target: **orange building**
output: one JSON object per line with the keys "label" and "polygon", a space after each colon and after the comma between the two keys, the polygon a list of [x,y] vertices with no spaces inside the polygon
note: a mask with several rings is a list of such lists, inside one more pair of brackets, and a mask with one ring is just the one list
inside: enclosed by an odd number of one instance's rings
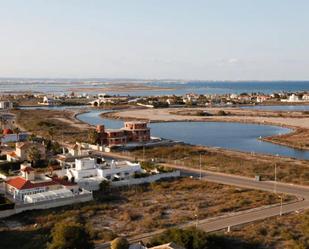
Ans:
{"label": "orange building", "polygon": [[134,142],[145,142],[150,141],[150,128],[148,127],[146,122],[137,122],[133,121],[135,122],[126,122],[124,123],[124,127],[120,129],[105,129],[104,125],[99,125],[96,130],[99,134],[98,141],[99,144],[111,147],[116,146],[123,145],[127,143]]}

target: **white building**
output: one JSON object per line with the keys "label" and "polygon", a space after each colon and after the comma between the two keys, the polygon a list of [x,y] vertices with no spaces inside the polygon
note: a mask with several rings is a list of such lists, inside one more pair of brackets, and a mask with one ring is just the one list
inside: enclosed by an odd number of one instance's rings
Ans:
{"label": "white building", "polygon": [[302,98],[303,101],[309,101],[309,94],[304,94]]}
{"label": "white building", "polygon": [[297,102],[301,101],[299,97],[300,96],[298,96],[294,94],[291,95],[287,98],[289,99],[281,99],[282,102]]}
{"label": "white building", "polygon": [[15,199],[21,201],[25,201],[26,196],[41,193],[46,193],[50,191],[53,191],[61,189],[66,189],[75,194],[78,193],[78,185],[61,179],[55,178],[49,178],[42,175],[38,175],[35,171],[29,164],[25,163],[21,165],[20,171],[22,176],[13,177],[6,180],[5,185],[5,189],[6,193],[10,195]]}
{"label": "white building", "polygon": [[71,181],[72,177],[76,183],[81,187],[87,190],[96,190],[99,188],[99,184],[104,180],[122,180],[127,179],[131,177],[136,173],[140,173],[142,170],[140,163],[132,163],[128,161],[119,161],[117,162],[113,161],[110,163],[105,162],[101,163],[97,163],[97,160],[93,158],[83,158],[81,159],[75,159],[75,164],[70,168],[66,169],[66,174]]}
{"label": "white building", "polygon": [[43,101],[38,103],[38,104],[50,106],[56,105],[58,103],[57,100],[50,98],[46,96],[44,96],[43,99]]}
{"label": "white building", "polygon": [[10,101],[0,101],[0,109],[5,110],[14,108],[13,107],[13,103]]}

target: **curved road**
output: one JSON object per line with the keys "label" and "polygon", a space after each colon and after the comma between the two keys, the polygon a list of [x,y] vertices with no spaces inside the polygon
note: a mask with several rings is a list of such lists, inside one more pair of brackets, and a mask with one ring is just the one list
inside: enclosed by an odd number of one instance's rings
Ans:
{"label": "curved road", "polygon": [[[205,231],[210,232],[221,230],[226,228],[244,224],[283,214],[294,212],[299,212],[306,209],[309,209],[309,186],[305,186],[283,183],[277,183],[270,181],[257,181],[251,178],[208,171],[189,168],[184,166],[165,164],[163,165],[181,170],[182,175],[196,177],[201,177],[202,180],[245,188],[254,189],[271,192],[288,194],[297,196],[299,200],[289,203],[285,203],[281,206],[280,204],[267,206],[233,213],[203,220],[190,222],[179,226],[180,227],[186,227],[194,225]],[[161,229],[151,233],[142,234],[138,236],[130,238],[130,242],[136,242],[149,239],[155,235],[162,233],[165,230]],[[97,249],[109,247],[110,243],[106,243],[95,246]],[[110,157],[111,153],[99,153],[104,155]],[[117,155],[112,155],[116,158],[125,158],[125,157]]]}

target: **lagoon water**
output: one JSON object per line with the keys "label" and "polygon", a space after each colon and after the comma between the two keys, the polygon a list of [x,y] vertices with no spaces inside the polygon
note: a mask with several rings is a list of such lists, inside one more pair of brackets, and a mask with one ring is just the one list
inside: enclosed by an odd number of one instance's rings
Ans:
{"label": "lagoon water", "polygon": [[[259,136],[263,137],[286,133],[290,132],[290,129],[275,126],[237,123],[217,122],[168,122],[164,123],[152,123],[150,124],[152,135],[155,136],[181,141],[189,144],[219,147],[234,150],[249,152],[286,156],[301,159],[309,159],[309,151],[304,151],[295,149],[266,142],[260,141]],[[102,111],[91,111],[91,112],[78,115],[78,118],[83,121],[92,125],[104,124],[108,128],[121,128],[123,125],[123,121],[118,120],[104,119],[99,116]]]}
{"label": "lagoon water", "polygon": [[289,111],[287,112],[296,111],[309,111],[309,105],[275,105],[271,106],[263,105],[258,105],[254,106],[244,106],[240,108],[245,109],[262,110],[279,111]]}

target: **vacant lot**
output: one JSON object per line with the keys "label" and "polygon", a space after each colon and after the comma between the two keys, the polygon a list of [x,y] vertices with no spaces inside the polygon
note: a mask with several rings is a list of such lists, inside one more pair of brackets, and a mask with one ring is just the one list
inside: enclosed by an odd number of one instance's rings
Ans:
{"label": "vacant lot", "polygon": [[201,158],[201,165],[203,169],[213,171],[240,175],[245,176],[253,177],[256,175],[261,175],[264,180],[274,180],[274,172],[275,164],[277,167],[277,180],[285,182],[291,182],[301,184],[309,185],[309,162],[305,161],[288,159],[271,157],[260,155],[252,155],[245,153],[229,152],[224,150],[185,145],[176,145],[178,146],[166,147],[161,147],[142,150],[136,150],[125,154],[133,158],[150,160],[153,159],[159,162],[188,166],[188,167],[199,168]]}
{"label": "vacant lot", "polygon": [[309,248],[309,211],[299,214],[291,214],[286,216],[266,219],[266,220],[243,226],[239,227],[233,228],[231,233],[228,236],[234,239],[242,241],[245,240],[245,241],[256,242],[263,245],[263,248],[272,249],[281,249],[285,248],[298,249],[305,249]]}
{"label": "vacant lot", "polygon": [[87,130],[90,126],[77,121],[74,117],[74,113],[69,111],[45,110],[16,110],[12,112],[16,115],[16,121],[19,126],[24,130],[28,131],[36,135],[38,135],[59,141],[60,142],[74,143],[77,141],[85,141],[87,138]]}
{"label": "vacant lot", "polygon": [[[117,235],[121,235],[130,236],[163,228],[167,228],[177,224],[181,224],[190,221],[195,220],[196,215],[201,219],[218,215],[233,211],[238,211],[260,206],[279,202],[279,197],[273,194],[259,191],[243,189],[186,178],[162,182],[141,186],[135,186],[128,189],[115,189],[107,193],[96,192],[96,201],[91,203],[87,203],[69,207],[64,207],[51,210],[47,210],[28,212],[8,219],[2,226],[0,234],[1,244],[4,243],[7,249],[12,248],[13,239],[11,242],[6,240],[16,229],[5,228],[5,224],[15,221],[23,223],[15,236],[20,235],[19,245],[23,245],[25,234],[31,234],[36,235],[38,239],[43,239],[47,236],[37,236],[39,230],[49,231],[52,226],[58,221],[66,219],[77,219],[90,227],[92,232],[93,238],[98,241],[102,241],[109,240]],[[285,202],[294,197],[285,196]],[[1,236],[1,234],[6,234],[6,236]]]}

